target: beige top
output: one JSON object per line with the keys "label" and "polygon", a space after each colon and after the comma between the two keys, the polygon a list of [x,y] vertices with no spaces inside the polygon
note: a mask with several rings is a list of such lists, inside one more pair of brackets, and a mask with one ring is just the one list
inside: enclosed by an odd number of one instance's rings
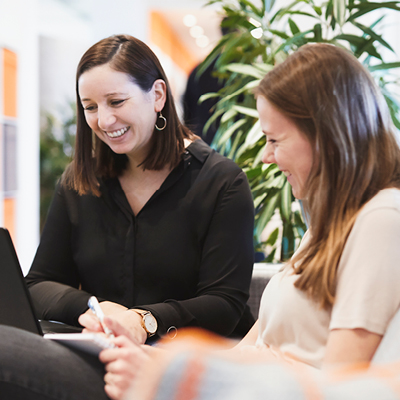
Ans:
{"label": "beige top", "polygon": [[[348,238],[338,268],[338,280],[335,303],[331,311],[321,310],[316,303],[307,297],[305,293],[294,287],[294,283],[298,276],[292,274],[291,268],[287,267],[272,278],[266,288],[261,299],[259,318],[259,335],[255,346],[261,348],[265,347],[318,368],[321,366],[330,329],[340,328],[347,329],[362,328],[378,334],[384,334],[391,319],[400,306],[400,189],[386,189],[381,191],[363,207]],[[308,231],[302,241],[300,248],[306,245],[309,237]]]}

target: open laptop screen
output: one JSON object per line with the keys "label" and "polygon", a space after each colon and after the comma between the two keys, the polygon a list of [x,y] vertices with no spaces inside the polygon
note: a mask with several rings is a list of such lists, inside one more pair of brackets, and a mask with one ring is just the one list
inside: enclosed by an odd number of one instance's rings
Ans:
{"label": "open laptop screen", "polygon": [[5,228],[0,228],[0,324],[12,326],[19,328],[38,334],[42,334],[41,328],[35,315],[32,303],[20,266],[9,232]]}

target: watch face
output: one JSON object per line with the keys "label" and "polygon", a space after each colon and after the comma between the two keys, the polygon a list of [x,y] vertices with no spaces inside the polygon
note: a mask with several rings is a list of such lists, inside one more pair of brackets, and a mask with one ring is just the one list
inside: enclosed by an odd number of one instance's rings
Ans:
{"label": "watch face", "polygon": [[152,334],[154,334],[157,330],[157,322],[154,316],[149,314],[144,316],[144,323],[148,332]]}

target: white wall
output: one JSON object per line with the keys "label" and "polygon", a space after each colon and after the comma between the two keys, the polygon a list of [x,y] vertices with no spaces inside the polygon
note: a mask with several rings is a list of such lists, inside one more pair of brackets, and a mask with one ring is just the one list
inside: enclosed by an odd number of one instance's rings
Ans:
{"label": "white wall", "polygon": [[111,5],[110,0],[97,0],[69,1],[74,5],[74,9],[57,0],[39,0],[39,6],[40,64],[40,102],[42,111],[50,112],[61,120],[65,113],[68,102],[75,99],[75,74],[77,65],[84,52],[92,45],[98,41],[113,34],[127,33],[137,37],[142,40],[146,40],[147,24],[147,13],[146,2],[139,0],[114,0]]}
{"label": "white wall", "polygon": [[41,110],[49,112],[61,119],[65,112],[66,105],[74,99],[75,73],[76,66],[83,53],[93,43],[93,36],[90,18],[86,15],[75,10],[60,1],[52,0],[39,0],[37,17],[38,21],[39,49],[39,70],[40,102]]}
{"label": "white wall", "polygon": [[95,7],[90,7],[90,11],[94,37],[94,42],[114,34],[129,34],[136,37],[142,41],[146,41],[148,24],[147,11],[148,6],[147,1],[139,0],[113,0],[111,6],[109,0],[90,0],[86,3],[95,2]]}
{"label": "white wall", "polygon": [[[394,53],[387,50],[383,53],[385,62],[396,62],[400,61],[400,12],[396,12],[392,10],[387,12],[387,15],[384,20],[385,27],[383,31],[383,35],[384,39],[388,42],[393,49]],[[396,78],[400,80],[400,68],[392,70],[393,75],[398,77]],[[400,99],[400,87],[398,86],[393,88]]]}

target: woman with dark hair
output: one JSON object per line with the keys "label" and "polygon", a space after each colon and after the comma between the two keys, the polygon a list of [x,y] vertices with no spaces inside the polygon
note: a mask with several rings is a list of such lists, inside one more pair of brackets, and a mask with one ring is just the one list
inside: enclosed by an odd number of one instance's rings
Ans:
{"label": "woman with dark hair", "polygon": [[138,343],[144,343],[150,335],[158,338],[168,333],[173,337],[182,326],[199,326],[226,336],[244,336],[251,326],[252,318],[247,303],[253,263],[253,203],[246,176],[236,164],[215,152],[180,123],[167,78],[157,58],[147,45],[132,36],[118,35],[100,41],[90,48],[79,62],[76,79],[77,103],[77,128],[75,158],[65,172],[57,189],[33,264],[26,277],[39,319],[60,321],[72,325],[81,324],[91,330],[101,330],[101,326],[88,309],[88,299],[93,295],[98,296],[104,315],[112,315],[132,331]]}
{"label": "woman with dark hair", "polygon": [[[217,153],[180,123],[167,78],[157,58],[147,45],[132,36],[118,35],[101,40],[84,54],[78,66],[76,80],[77,102],[77,127],[75,156],[57,187],[33,264],[26,278],[38,317],[43,320],[54,320],[85,327],[87,331],[102,332],[104,327],[88,308],[88,300],[93,295],[98,298],[103,313],[111,318],[138,344],[165,336],[174,338],[182,327],[197,326],[225,336],[244,337],[254,321],[247,304],[253,264],[253,202],[246,175],[236,164]],[[0,380],[0,397],[10,399],[107,399],[104,389],[104,368],[97,358],[12,327],[0,326],[1,345]],[[142,362],[144,357],[137,356],[136,363]]]}
{"label": "woman with dark hair", "polygon": [[[77,68],[76,83],[77,107],[77,136],[74,162],[64,176],[64,180],[67,186],[75,190],[81,195],[91,193],[100,196],[98,178],[114,178],[122,176],[130,163],[129,155],[119,151],[113,151],[113,145],[118,145],[121,140],[122,135],[108,136],[99,135],[97,130],[103,130],[103,122],[98,114],[102,110],[90,105],[87,99],[83,102],[81,90],[84,79],[93,68],[102,67],[109,72],[118,72],[126,74],[125,78],[140,89],[143,94],[151,94],[153,88],[157,97],[156,111],[152,115],[151,121],[146,121],[150,126],[146,131],[150,131],[146,144],[148,148],[140,160],[135,160],[135,167],[141,166],[138,171],[159,171],[173,168],[179,164],[185,149],[184,138],[191,142],[196,137],[179,122],[168,80],[158,59],[148,46],[136,38],[125,35],[119,35],[102,40],[91,47],[82,57]],[[115,109],[124,105],[124,101],[128,101],[120,93],[117,100],[110,100],[110,105]],[[111,75],[104,73],[103,82],[107,82]],[[100,121],[98,126],[92,126],[94,117]],[[138,102],[131,105],[136,108],[141,104]],[[136,134],[134,127],[130,129]],[[92,137],[92,131],[97,135]]]}

